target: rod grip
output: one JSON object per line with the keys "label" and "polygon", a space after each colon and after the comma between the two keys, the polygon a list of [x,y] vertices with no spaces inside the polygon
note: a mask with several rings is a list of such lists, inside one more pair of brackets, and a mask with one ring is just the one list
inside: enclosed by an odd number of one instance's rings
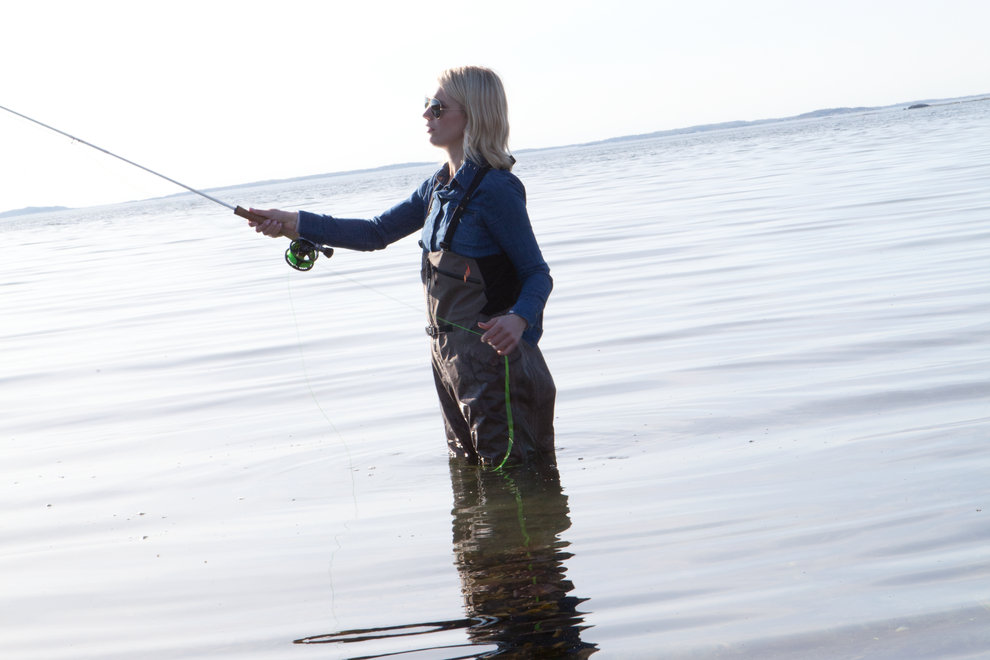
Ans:
{"label": "rod grip", "polygon": [[234,210],[235,214],[241,217],[258,222],[263,222],[266,218],[258,214],[252,212],[238,205]]}

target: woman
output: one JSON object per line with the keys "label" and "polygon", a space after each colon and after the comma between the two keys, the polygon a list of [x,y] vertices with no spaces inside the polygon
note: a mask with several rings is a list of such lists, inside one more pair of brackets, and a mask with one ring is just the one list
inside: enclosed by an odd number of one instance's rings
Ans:
{"label": "woman", "polygon": [[266,219],[248,223],[267,236],[305,239],[315,244],[361,250],[378,250],[414,232],[421,231],[422,279],[426,290],[433,371],[451,455],[494,467],[509,462],[553,462],[553,413],[555,386],[537,345],[542,333],[543,310],[553,284],[526,212],[524,186],[510,171],[515,161],[508,151],[507,103],[501,81],[493,71],[480,67],[462,67],[442,72],[436,94],[427,100],[424,114],[430,142],[446,152],[447,162],[404,201],[371,220],[344,219],[301,211],[251,210]]}

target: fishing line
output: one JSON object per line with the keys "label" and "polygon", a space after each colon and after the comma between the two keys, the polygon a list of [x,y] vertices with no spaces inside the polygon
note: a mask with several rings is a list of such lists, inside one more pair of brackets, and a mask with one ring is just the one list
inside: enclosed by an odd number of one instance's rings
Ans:
{"label": "fishing line", "polygon": [[[344,448],[347,458],[352,490],[352,500],[354,508],[354,519],[358,520],[359,514],[356,492],[355,471],[349,446],[326,412],[315,393],[309,374],[306,357],[303,350],[301,331],[292,294],[291,277],[287,277],[287,295],[296,335],[303,377],[310,395],[326,422],[334,432]],[[327,572],[329,581],[330,597],[330,609],[336,621],[337,617],[335,606],[335,584],[333,574],[334,557],[337,551],[341,549],[340,538],[336,533],[333,540],[337,548],[330,554],[330,564]],[[349,531],[349,525],[347,519],[342,521],[345,531]]]}
{"label": "fishing line", "polygon": [[353,462],[349,447],[342,435],[332,421],[320,402],[314,390],[308,370],[306,357],[303,350],[301,330],[292,293],[291,278],[287,278],[287,296],[295,330],[303,378],[311,397],[324,419],[337,436],[344,448],[347,456],[352,488],[352,498],[354,503],[355,519],[358,514]]}
{"label": "fishing line", "polygon": [[262,221],[266,219],[258,214],[252,213],[244,208],[230,204],[199,190],[189,186],[165,175],[87,141],[45,123],[4,106],[0,105],[0,109],[22,118],[47,129],[113,157],[185,189],[208,200],[232,210],[238,216],[257,221]]}

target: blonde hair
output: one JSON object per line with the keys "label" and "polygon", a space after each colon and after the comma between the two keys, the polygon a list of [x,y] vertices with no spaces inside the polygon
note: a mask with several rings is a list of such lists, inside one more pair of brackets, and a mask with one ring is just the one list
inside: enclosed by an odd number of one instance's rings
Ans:
{"label": "blonde hair", "polygon": [[463,108],[467,120],[464,136],[464,153],[467,158],[479,164],[486,162],[494,168],[510,171],[515,161],[508,149],[509,126],[507,101],[503,85],[497,74],[488,68],[476,66],[465,66],[445,70],[438,78],[439,85],[451,98]]}

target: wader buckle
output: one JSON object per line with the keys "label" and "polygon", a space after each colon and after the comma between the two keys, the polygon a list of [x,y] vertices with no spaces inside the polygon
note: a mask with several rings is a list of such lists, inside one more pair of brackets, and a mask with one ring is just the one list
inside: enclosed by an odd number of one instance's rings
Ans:
{"label": "wader buckle", "polygon": [[442,324],[440,325],[430,325],[425,328],[427,334],[431,337],[435,338],[446,332],[454,331],[455,326],[448,324]]}

